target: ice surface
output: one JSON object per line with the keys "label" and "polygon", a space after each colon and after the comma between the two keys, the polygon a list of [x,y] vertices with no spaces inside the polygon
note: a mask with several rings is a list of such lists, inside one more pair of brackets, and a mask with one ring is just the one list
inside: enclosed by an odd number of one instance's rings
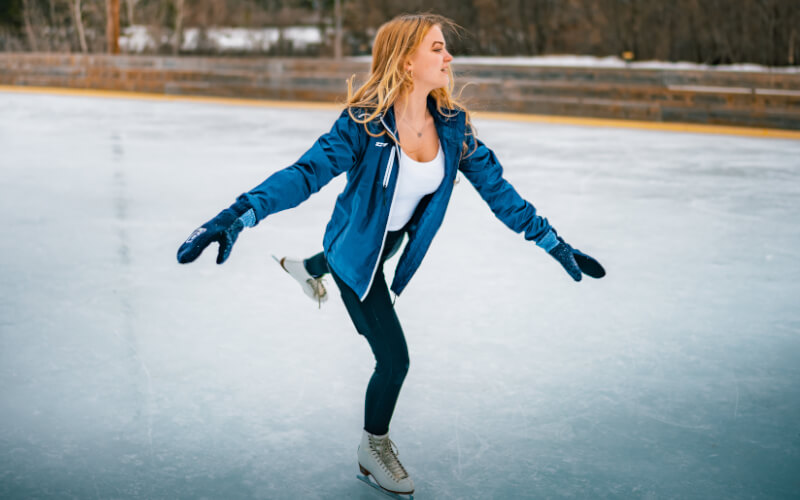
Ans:
{"label": "ice surface", "polygon": [[[598,258],[608,270],[607,278],[574,283],[552,258],[499,223],[466,180],[457,185],[444,223],[421,269],[395,304],[409,340],[411,365],[390,432],[417,486],[416,499],[493,498],[789,498],[798,494],[800,462],[800,143],[796,141],[478,120],[479,134],[505,164],[507,177],[573,245]],[[176,247],[197,227],[272,172],[293,162],[334,120],[336,112],[0,93],[0,417],[0,498],[166,498],[373,499],[380,495],[356,480],[364,391],[374,363],[367,343],[354,332],[332,282],[333,297],[320,311],[269,256],[317,253],[342,177],[297,209],[274,215],[242,234],[227,264],[217,267],[211,250],[190,266],[175,263]]]}

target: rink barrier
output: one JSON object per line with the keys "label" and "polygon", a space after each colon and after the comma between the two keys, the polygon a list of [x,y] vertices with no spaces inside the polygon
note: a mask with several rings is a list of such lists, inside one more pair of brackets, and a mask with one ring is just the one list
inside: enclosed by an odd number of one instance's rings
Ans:
{"label": "rink barrier", "polygon": [[[800,74],[777,71],[745,71],[576,67],[540,67],[500,65],[457,64],[456,68],[458,84],[468,83],[461,96],[470,109],[478,111],[605,119],[800,130]],[[347,78],[355,73],[357,82],[365,79],[370,64],[362,61],[301,58],[247,58],[87,55],[47,53],[1,53],[0,58],[0,85],[109,90],[165,95],[200,96],[288,101],[344,102]]]}
{"label": "rink barrier", "polygon": [[[800,140],[800,131],[793,130],[680,123],[651,122],[643,121],[528,114],[495,112],[473,112],[473,118],[482,119],[580,126],[621,128],[692,133],[715,134],[779,139]],[[128,99],[136,99],[160,101],[181,101],[220,105],[315,110],[328,110],[341,111],[342,104],[321,102],[254,99],[201,96],[189,96],[88,89],[75,89],[59,87],[7,86],[0,84],[0,92],[90,97],[95,98]]]}

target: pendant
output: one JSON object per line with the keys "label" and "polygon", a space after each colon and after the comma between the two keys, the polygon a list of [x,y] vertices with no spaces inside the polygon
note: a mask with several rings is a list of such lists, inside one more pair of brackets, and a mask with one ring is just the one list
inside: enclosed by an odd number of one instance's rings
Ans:
{"label": "pendant", "polygon": [[422,133],[417,132],[419,133],[417,133],[418,137],[419,138],[423,137],[422,136]]}

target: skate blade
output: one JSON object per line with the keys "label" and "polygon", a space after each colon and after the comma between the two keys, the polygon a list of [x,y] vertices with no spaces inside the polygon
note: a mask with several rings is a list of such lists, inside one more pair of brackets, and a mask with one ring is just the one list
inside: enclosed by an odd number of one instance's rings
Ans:
{"label": "skate blade", "polygon": [[400,494],[391,492],[384,489],[379,485],[371,480],[366,476],[362,474],[357,474],[357,479],[376,489],[381,493],[391,498],[399,500],[413,500],[413,494]]}

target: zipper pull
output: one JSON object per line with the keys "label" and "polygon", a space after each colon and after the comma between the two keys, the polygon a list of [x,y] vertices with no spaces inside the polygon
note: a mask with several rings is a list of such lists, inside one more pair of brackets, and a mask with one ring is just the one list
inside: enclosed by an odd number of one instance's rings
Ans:
{"label": "zipper pull", "polygon": [[395,159],[396,145],[393,145],[390,153],[390,157],[387,164],[386,170],[383,181],[383,185],[384,191],[388,186],[394,164]]}

